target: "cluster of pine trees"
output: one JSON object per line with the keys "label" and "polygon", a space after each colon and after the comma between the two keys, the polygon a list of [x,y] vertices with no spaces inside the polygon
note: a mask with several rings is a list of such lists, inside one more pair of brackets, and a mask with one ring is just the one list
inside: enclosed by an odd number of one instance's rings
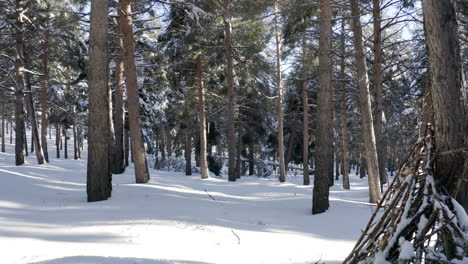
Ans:
{"label": "cluster of pine trees", "polygon": [[192,174],[192,151],[203,179],[208,177],[210,164],[220,166],[227,160],[229,182],[248,173],[261,175],[267,166],[277,169],[279,181],[285,182],[287,173],[302,171],[305,185],[310,184],[310,174],[314,175],[312,214],[324,213],[329,207],[328,190],[342,174],[343,189],[350,189],[349,174],[353,168],[369,181],[369,201],[374,204],[382,198],[382,187],[400,164],[411,147],[423,133],[427,123],[434,123],[438,155],[436,177],[444,188],[467,208],[466,194],[467,100],[464,67],[467,63],[467,21],[468,7],[464,1],[442,0],[374,0],[370,1],[306,0],[157,0],[95,0],[89,1],[43,0],[13,0],[0,2],[0,93],[2,120],[2,151],[5,151],[5,139],[15,133],[16,165],[22,165],[28,152],[26,126],[32,130],[30,144],[39,164],[49,162],[51,154],[46,140],[54,127],[57,159],[63,144],[67,158],[67,142],[73,136],[74,158],[78,160],[85,138],[88,144],[88,202],[110,198],[112,175],[124,172],[130,160],[134,163],[136,183],[145,183],[149,180],[148,155],[155,156],[154,168],[165,167],[167,158],[184,156],[186,175]]}

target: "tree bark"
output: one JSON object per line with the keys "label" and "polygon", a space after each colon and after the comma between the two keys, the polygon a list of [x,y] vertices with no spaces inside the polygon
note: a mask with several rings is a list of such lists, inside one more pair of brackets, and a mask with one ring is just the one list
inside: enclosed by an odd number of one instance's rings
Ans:
{"label": "tree bark", "polygon": [[16,27],[15,35],[16,47],[15,70],[15,81],[16,79],[15,94],[16,99],[15,106],[15,135],[16,133],[15,142],[15,164],[18,166],[24,164],[25,160],[24,153],[24,136],[25,132],[24,123],[24,112],[23,108],[24,104],[24,96],[23,92],[24,86],[24,67],[23,34],[23,23],[24,13],[27,9],[28,0],[16,0],[16,12],[15,29]]}
{"label": "tree bark", "polygon": [[207,146],[206,125],[205,102],[205,95],[203,77],[203,59],[202,55],[198,55],[196,61],[197,59],[197,76],[198,92],[199,114],[199,126],[200,148],[200,162],[201,178],[204,179],[208,178],[209,174],[208,170],[207,155]]}
{"label": "tree bark", "polygon": [[241,162],[242,156],[241,157],[242,145],[242,135],[240,131],[238,131],[237,139],[236,162],[236,178],[239,179],[241,178],[241,168],[242,160]]}
{"label": "tree bark", "polygon": [[76,110],[76,106],[73,106],[73,115],[74,119],[73,126],[73,135],[74,155],[74,159],[77,160],[78,158],[78,149],[79,149],[77,137],[77,130],[76,125],[77,121]]}
{"label": "tree bark", "polygon": [[67,129],[65,125],[63,129],[64,141],[64,158],[67,159],[68,159],[68,142],[69,136],[68,138]]}
{"label": "tree bark", "polygon": [[1,114],[2,115],[1,119],[2,124],[1,137],[1,152],[5,153],[5,100],[3,98],[3,94],[2,96],[2,100],[1,105],[2,109]]}
{"label": "tree bark", "polygon": [[60,158],[60,149],[61,133],[61,127],[59,123],[57,123],[56,126],[56,158]]}
{"label": "tree bark", "polygon": [[[342,19],[341,24],[341,49],[340,68],[341,104],[341,158],[343,165],[344,170],[342,171],[343,177],[343,189],[350,189],[349,177],[348,164],[348,152],[347,125],[347,108],[346,85],[345,79],[346,77],[345,71],[346,63],[346,55],[345,42],[346,38],[345,23],[345,19]],[[342,17],[344,13],[342,10]]]}
{"label": "tree bark", "polygon": [[87,183],[87,190],[88,202],[99,201],[108,199],[111,195],[112,186],[111,181],[112,176],[109,165],[109,145],[108,141],[109,135],[109,122],[108,72],[109,68],[108,61],[108,45],[107,41],[108,29],[108,0],[91,0],[91,23],[89,56],[90,60],[89,65],[89,125],[88,148]]}
{"label": "tree bark", "polygon": [[[32,88],[30,77],[30,73],[26,73],[25,76],[26,86],[28,91],[27,100],[27,104],[29,115],[31,122],[32,133],[31,134],[31,153],[35,152],[33,146],[35,146],[36,152],[36,157],[38,164],[44,164],[44,158],[41,146],[38,128],[34,106]],[[28,54],[24,51],[24,60],[26,68],[30,68],[29,58]]]}
{"label": "tree bark", "polygon": [[186,164],[185,173],[186,176],[192,175],[192,168],[191,163],[192,155],[192,140],[189,129],[186,129],[185,132],[185,150],[184,152]]}
{"label": "tree bark", "polygon": [[276,61],[277,95],[277,108],[278,130],[278,145],[279,167],[279,182],[286,182],[285,162],[284,151],[284,144],[283,121],[283,91],[282,82],[281,61],[280,46],[281,44],[279,27],[278,20],[278,4],[277,0],[276,0],[274,7],[275,8],[274,13],[275,32],[276,54]]}
{"label": "tree bark", "polygon": [[136,183],[147,183],[150,177],[147,164],[146,155],[143,139],[140,115],[140,109],[138,89],[137,76],[134,52],[134,42],[133,37],[131,4],[130,0],[119,0],[119,14],[123,17],[122,22],[122,34],[124,49],[124,74],[126,79],[126,83],[128,99],[128,105],[129,119],[132,155],[134,162]]}
{"label": "tree bark", "polygon": [[226,17],[224,19],[225,43],[226,54],[227,60],[227,66],[226,70],[228,91],[227,97],[228,111],[227,137],[228,153],[228,181],[236,181],[235,168],[235,105],[234,88],[233,65],[233,59],[231,39],[231,25],[230,18]]}
{"label": "tree bark", "polygon": [[329,208],[329,176],[330,168],[328,151],[330,143],[330,135],[327,133],[329,128],[329,114],[331,106],[329,102],[331,87],[331,36],[332,32],[331,15],[331,5],[330,0],[322,0],[320,15],[319,64],[319,89],[317,97],[317,117],[318,115],[316,134],[317,141],[316,154],[316,166],[313,191],[313,201],[312,214],[318,214],[324,212]]}
{"label": "tree bark", "polygon": [[[44,73],[41,89],[40,101],[41,107],[41,144],[45,161],[49,162],[48,148],[47,143],[47,137],[48,115],[47,117],[48,106],[47,93],[49,77],[48,61],[49,55],[49,47],[50,35],[49,30],[47,27],[44,31],[44,43],[43,47],[44,51],[42,60],[43,68],[43,75]],[[49,10],[51,5],[47,1],[47,10]],[[47,12],[46,23],[49,19],[48,16],[49,12]]]}
{"label": "tree bark", "polygon": [[[466,182],[468,175],[466,150],[468,143],[468,124],[463,102],[463,94],[462,73],[459,39],[454,1],[448,0],[424,0],[422,4],[427,44],[429,53],[429,72],[434,112],[434,130],[437,153],[435,163],[435,177],[440,187],[444,188],[452,197],[456,197],[468,212],[468,199],[466,195],[468,186]],[[464,195],[460,198],[459,193]]]}
{"label": "tree bark", "polygon": [[362,126],[362,132],[365,149],[368,175],[369,189],[369,199],[370,203],[376,203],[382,198],[380,181],[375,137],[371,107],[371,101],[369,89],[369,81],[367,71],[366,60],[364,50],[362,35],[362,30],[360,20],[360,10],[357,0],[351,0],[350,5],[351,3],[352,28],[354,33],[354,43],[356,54],[357,73],[359,92],[360,107]]}
{"label": "tree bark", "polygon": [[310,185],[309,164],[309,115],[308,92],[308,79],[307,81],[308,76],[307,72],[308,70],[307,45],[306,36],[304,36],[303,43],[303,62],[302,85],[302,93],[303,115],[303,185]]}
{"label": "tree bark", "polygon": [[[113,174],[120,174],[125,171],[124,150],[124,97],[123,99],[125,81],[124,78],[124,64],[122,54],[124,52],[123,45],[122,37],[118,37],[118,45],[120,49],[116,59],[115,82],[115,111],[114,120],[115,142],[114,148],[113,159],[114,164],[110,167]],[[120,33],[122,32],[121,27],[122,21],[121,23],[122,18],[120,16],[117,20],[118,27]]]}
{"label": "tree bark", "polygon": [[381,61],[383,50],[382,52],[381,33],[381,19],[380,0],[373,0],[373,23],[374,45],[374,61],[373,65],[374,69],[374,85],[376,97],[376,104],[374,126],[375,124],[375,133],[379,172],[380,181],[382,185],[388,182],[386,170],[386,149],[383,131],[383,88],[382,84],[383,82]]}

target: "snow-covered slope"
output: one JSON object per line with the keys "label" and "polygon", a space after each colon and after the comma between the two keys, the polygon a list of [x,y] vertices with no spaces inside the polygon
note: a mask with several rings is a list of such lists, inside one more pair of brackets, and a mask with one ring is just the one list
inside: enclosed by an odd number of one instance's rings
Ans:
{"label": "snow-covered slope", "polygon": [[[197,176],[186,176],[180,173],[151,170],[151,181],[146,184],[134,184],[133,167],[128,168],[124,175],[113,175],[113,190],[111,200],[91,203],[86,203],[86,155],[80,160],[52,158],[50,164],[40,166],[35,164],[35,157],[30,155],[25,166],[14,167],[14,147],[8,144],[6,153],[0,153],[0,263],[82,264],[179,263],[234,263],[238,264],[259,263],[337,263],[342,261],[349,253],[373,209],[366,203],[368,199],[367,180],[351,174],[351,191],[343,190],[340,181],[330,190],[331,207],[325,214],[311,215],[312,186],[301,186],[301,177],[288,177],[287,183],[281,184],[274,178],[245,177],[235,183],[227,182],[226,177],[202,180]],[[50,155],[55,156],[55,148],[50,141]]]}

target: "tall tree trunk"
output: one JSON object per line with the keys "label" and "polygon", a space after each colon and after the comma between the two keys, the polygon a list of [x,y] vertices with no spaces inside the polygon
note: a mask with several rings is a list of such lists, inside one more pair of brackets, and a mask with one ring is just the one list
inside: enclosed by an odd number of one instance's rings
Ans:
{"label": "tall tree trunk", "polygon": [[[23,132],[23,139],[25,156],[28,156],[28,145],[27,136],[26,129],[24,129]],[[24,128],[26,128],[26,124],[22,124],[24,125]],[[26,120],[25,121],[26,123]]]}
{"label": "tall tree trunk", "polygon": [[362,124],[362,132],[365,149],[368,175],[369,189],[369,199],[370,203],[377,203],[381,198],[381,190],[377,154],[371,106],[371,101],[369,89],[369,83],[362,36],[362,30],[360,20],[360,10],[357,0],[351,0],[351,6],[352,26],[354,34],[354,42],[356,53],[357,74],[359,91],[360,108]]}
{"label": "tall tree trunk", "polygon": [[[47,137],[48,115],[47,117],[48,105],[47,94],[49,74],[48,64],[49,50],[49,46],[50,36],[49,29],[46,27],[44,31],[44,39],[42,65],[43,63],[43,75],[44,73],[41,89],[40,101],[41,105],[41,144],[45,161],[49,163],[49,159],[47,143]],[[51,5],[47,1],[47,10],[49,10]],[[48,17],[49,11],[46,16],[47,16],[46,20],[48,23]]]}
{"label": "tall tree trunk", "polygon": [[[345,23],[345,19],[342,19],[341,26],[341,51],[340,66],[341,104],[341,159],[343,164],[344,170],[342,171],[343,177],[343,189],[350,189],[349,177],[348,164],[348,152],[347,125],[347,109],[346,86],[346,82],[345,80],[346,76],[345,72],[346,62],[346,55],[345,42],[346,38]],[[344,13],[342,9],[342,17]]]}
{"label": "tall tree trunk", "polygon": [[200,162],[201,178],[204,179],[208,178],[209,174],[208,170],[207,155],[207,146],[206,125],[205,102],[204,94],[205,94],[204,88],[203,75],[203,58],[201,54],[196,58],[197,62],[197,76],[198,92],[199,114],[199,127],[200,149]]}
{"label": "tall tree trunk", "polygon": [[[124,150],[124,97],[123,99],[125,81],[124,78],[124,64],[122,54],[124,52],[123,45],[122,37],[118,37],[118,45],[120,49],[117,56],[116,60],[115,81],[115,112],[114,121],[115,141],[113,157],[113,165],[111,166],[111,170],[113,174],[120,174],[125,171]],[[121,27],[122,21],[121,23],[122,18],[120,16],[117,21],[119,32],[122,32]]]}
{"label": "tall tree trunk", "polygon": [[5,101],[3,96],[2,94],[2,98],[1,107],[2,108],[1,115],[2,115],[1,120],[2,124],[1,137],[1,152],[5,153]]}
{"label": "tall tree trunk", "polygon": [[[25,79],[28,92],[27,99],[27,104],[29,115],[31,122],[32,134],[31,132],[31,153],[34,152],[34,148],[32,146],[35,146],[36,152],[35,151],[38,164],[44,164],[44,158],[41,146],[38,128],[34,106],[32,88],[30,77],[30,73],[25,73]],[[24,51],[24,60],[26,68],[30,68],[29,58],[28,54]]]}
{"label": "tall tree trunk", "polygon": [[111,181],[112,176],[109,165],[109,146],[108,142],[109,134],[109,120],[108,73],[109,69],[108,60],[108,45],[107,41],[108,27],[108,0],[91,0],[91,20],[89,64],[90,68],[89,73],[89,126],[88,149],[87,182],[87,188],[88,202],[104,200],[108,199],[111,195],[112,186]]}
{"label": "tall tree trunk", "polygon": [[226,70],[228,91],[227,99],[228,109],[227,141],[228,149],[228,177],[229,181],[236,181],[235,168],[235,105],[234,88],[233,65],[233,59],[231,39],[231,25],[230,18],[226,17],[224,19],[225,43],[226,54],[227,60],[227,66]]}
{"label": "tall tree trunk", "polygon": [[59,123],[57,123],[56,126],[56,158],[60,158],[60,149],[61,133],[61,127]]}
{"label": "tall tree trunk", "polygon": [[330,71],[330,90],[328,99],[329,103],[328,122],[328,135],[330,138],[328,147],[327,151],[328,155],[328,168],[329,186],[334,186],[334,163],[335,159],[334,152],[334,143],[335,139],[334,128],[334,94],[333,65],[333,61],[331,58]]}
{"label": "tall tree trunk", "polygon": [[16,99],[15,106],[15,131],[16,135],[15,140],[15,164],[18,166],[24,164],[25,160],[24,153],[24,136],[25,132],[24,123],[24,112],[23,108],[24,104],[24,96],[23,92],[24,86],[24,67],[23,34],[23,26],[24,12],[26,11],[28,2],[27,0],[16,0],[15,41],[16,41],[15,76],[16,81],[15,92]]}
{"label": "tall tree trunk", "polygon": [[254,146],[253,142],[250,142],[253,140],[250,140],[249,149],[249,176],[254,175]]}
{"label": "tall tree trunk", "polygon": [[303,185],[310,185],[309,164],[309,114],[308,93],[308,75],[307,73],[308,69],[307,64],[308,66],[307,47],[307,42],[306,37],[304,34],[303,45],[303,62],[302,85],[302,93],[303,115]]}
{"label": "tall tree trunk", "polygon": [[63,132],[64,138],[64,158],[67,159],[68,159],[68,143],[69,137],[67,132],[67,128],[64,126]]}
{"label": "tall tree trunk", "polygon": [[[129,165],[130,147],[130,142],[129,129],[126,124],[124,130],[124,142],[125,148],[124,157],[124,161],[125,167],[128,167]],[[127,123],[128,123],[128,121],[124,121]]]}
{"label": "tall tree trunk", "polygon": [[134,54],[134,44],[132,24],[132,17],[131,4],[130,0],[119,0],[119,16],[123,16],[122,23],[122,34],[124,50],[124,74],[126,79],[128,100],[128,105],[129,117],[132,157],[134,161],[136,183],[147,183],[150,177],[148,169],[142,131],[140,115],[140,109],[137,78],[136,66]]}
{"label": "tall tree trunk", "polygon": [[331,106],[329,101],[331,89],[331,46],[331,36],[332,32],[331,15],[331,7],[330,0],[322,0],[320,21],[319,60],[319,89],[317,97],[317,117],[318,115],[316,134],[317,141],[316,154],[316,171],[314,179],[313,196],[313,201],[312,214],[318,214],[324,212],[329,208],[329,182],[330,174],[329,154],[328,152],[331,138],[328,133],[329,125],[329,115]]}
{"label": "tall tree trunk", "polygon": [[241,157],[242,147],[242,135],[241,131],[238,131],[237,140],[236,160],[236,178],[239,179],[241,178],[241,168],[242,160],[241,162],[242,156]]}
{"label": "tall tree trunk", "polygon": [[74,119],[73,126],[73,134],[74,158],[76,161],[78,158],[78,149],[79,149],[77,137],[77,130],[76,126],[77,120],[76,111],[76,107],[74,104],[73,109],[73,115]]}
{"label": "tall tree trunk", "polygon": [[186,164],[185,173],[185,175],[192,175],[192,168],[191,164],[192,156],[192,140],[190,132],[188,128],[186,129],[185,130],[185,150],[184,152]]}
{"label": "tall tree trunk", "polygon": [[109,86],[108,91],[108,99],[109,105],[108,112],[109,118],[108,116],[109,126],[108,124],[109,131],[109,135],[108,141],[109,147],[109,164],[111,173],[114,174],[114,171],[118,173],[120,169],[114,159],[115,157],[115,149],[116,143],[114,126],[113,117],[113,113],[112,92],[112,88],[110,83],[107,85]]}
{"label": "tall tree trunk", "polygon": [[382,185],[388,182],[386,170],[386,149],[383,131],[383,89],[382,82],[383,84],[381,61],[382,55],[381,32],[381,19],[380,0],[373,0],[373,23],[374,45],[374,61],[373,65],[374,69],[374,85],[376,97],[376,104],[374,126],[375,124],[375,135],[379,169],[379,176]]}
{"label": "tall tree trunk", "polygon": [[279,182],[286,182],[285,162],[284,151],[284,145],[283,122],[283,91],[282,82],[281,61],[280,46],[281,44],[279,27],[278,20],[278,4],[277,0],[275,0],[275,6],[274,4],[275,12],[274,16],[275,30],[276,56],[276,61],[277,95],[277,108],[278,130],[278,145],[279,167]]}
{"label": "tall tree trunk", "polygon": [[468,124],[463,102],[463,96],[462,89],[466,89],[463,84],[459,39],[454,1],[448,0],[424,0],[422,3],[427,43],[429,54],[429,72],[434,112],[435,141],[438,154],[435,161],[435,177],[439,185],[462,204],[466,211],[468,211],[468,186],[466,180],[468,176],[466,149],[468,145]]}

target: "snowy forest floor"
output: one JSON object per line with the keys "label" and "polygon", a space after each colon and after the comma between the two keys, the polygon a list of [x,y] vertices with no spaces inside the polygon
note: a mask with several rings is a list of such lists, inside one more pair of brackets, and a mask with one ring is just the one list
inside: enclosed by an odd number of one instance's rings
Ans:
{"label": "snowy forest floor", "polygon": [[[361,179],[352,172],[351,177],[351,190],[343,190],[341,179],[330,189],[330,208],[325,214],[311,215],[312,186],[302,186],[302,177],[287,177],[287,183],[279,183],[276,178],[245,177],[235,182],[228,182],[226,177],[201,180],[199,175],[187,176],[178,172],[159,171],[150,169],[151,179],[148,184],[135,184],[133,167],[129,167],[123,175],[113,175],[113,196],[107,201],[86,203],[86,152],[81,160],[52,158],[49,165],[36,165],[35,154],[30,154],[24,166],[14,166],[14,146],[7,144],[7,152],[0,155],[0,263],[10,264],[23,263],[58,264],[101,264],[214,263],[340,263],[349,253],[374,209],[368,203],[367,178]],[[49,141],[49,155],[55,157],[55,144]]]}

